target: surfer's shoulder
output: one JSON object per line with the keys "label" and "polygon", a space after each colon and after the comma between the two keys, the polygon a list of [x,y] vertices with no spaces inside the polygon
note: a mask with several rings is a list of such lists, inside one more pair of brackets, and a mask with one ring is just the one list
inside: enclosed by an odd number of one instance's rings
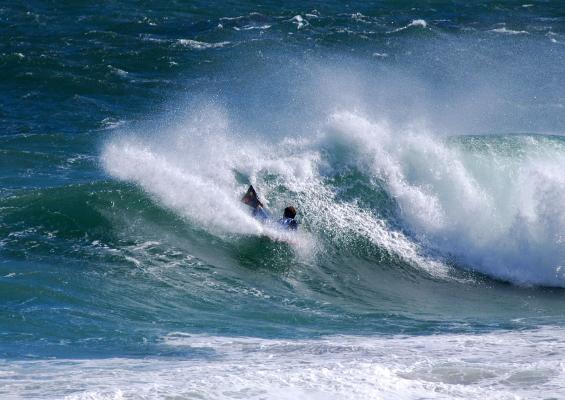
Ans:
{"label": "surfer's shoulder", "polygon": [[278,222],[283,228],[290,230],[297,230],[298,226],[298,222],[295,219],[291,218],[286,218],[282,217]]}
{"label": "surfer's shoulder", "polygon": [[296,210],[293,206],[289,206],[284,209],[283,217],[279,222],[281,225],[287,229],[291,230],[295,230],[298,228],[298,224],[296,220],[295,221],[296,214]]}

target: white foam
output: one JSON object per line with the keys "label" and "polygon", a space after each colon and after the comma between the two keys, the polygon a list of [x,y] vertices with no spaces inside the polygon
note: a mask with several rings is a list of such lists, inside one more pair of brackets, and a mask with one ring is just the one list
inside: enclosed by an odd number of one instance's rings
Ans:
{"label": "white foam", "polygon": [[289,20],[289,21],[295,23],[297,27],[297,30],[301,29],[304,27],[309,25],[309,22],[300,15],[296,15]]}
{"label": "white foam", "polygon": [[[413,266],[438,277],[447,277],[448,268],[442,263],[424,255],[420,247],[398,230],[393,229],[382,219],[355,204],[336,201],[335,194],[324,185],[319,169],[325,166],[320,153],[326,145],[327,138],[323,136],[286,143],[286,139],[276,145],[249,140],[238,140],[238,134],[233,132],[226,115],[217,110],[209,109],[200,117],[187,121],[184,128],[157,135],[156,140],[142,140],[138,135],[116,138],[107,144],[102,155],[103,164],[107,172],[119,179],[136,182],[162,204],[214,234],[240,234],[265,235],[276,241],[288,242],[304,256],[313,254],[316,247],[316,234],[331,235],[336,242],[346,243],[356,236],[362,236],[378,246],[402,258]],[[299,210],[314,231],[303,229],[291,235],[268,224],[264,226],[251,217],[248,209],[238,201],[246,187],[236,182],[234,171],[244,174],[259,190],[264,202],[275,213],[286,204],[269,206],[270,193],[280,184],[299,195]],[[276,176],[276,181],[265,181],[265,175]]]}
{"label": "white foam", "polygon": [[486,399],[559,398],[564,390],[565,367],[562,360],[565,355],[565,337],[561,328],[544,328],[538,330],[476,334],[449,334],[407,337],[401,336],[386,337],[332,336],[309,340],[265,339],[246,337],[197,336],[176,332],[163,338],[163,346],[193,352],[193,356],[182,358],[126,358],[62,360],[0,361],[1,395],[16,397],[83,399],[140,399],[176,397],[186,399],[416,399]]}
{"label": "white foam", "polygon": [[368,239],[373,244],[398,256],[414,267],[422,270],[437,278],[447,278],[449,270],[443,263],[431,257],[427,257],[418,244],[408,238],[401,232],[390,227],[385,220],[378,218],[373,212],[364,209],[354,203],[337,201],[334,193],[327,188],[320,182],[309,182],[308,187],[303,190],[308,200],[304,203],[305,213],[309,219],[310,223],[332,236],[337,243],[346,243],[358,236]]}
{"label": "white foam", "polygon": [[325,138],[333,142],[342,141],[355,152],[350,156],[362,168],[369,168],[375,176],[384,181],[391,195],[399,204],[402,217],[412,231],[418,235],[421,242],[455,256],[472,267],[492,276],[523,284],[535,284],[565,286],[565,276],[561,267],[565,262],[565,248],[562,243],[565,232],[565,205],[560,199],[565,198],[565,178],[561,172],[565,169],[565,146],[524,137],[498,146],[515,145],[515,153],[504,155],[504,148],[492,148],[482,153],[470,153],[457,146],[449,146],[442,140],[421,132],[401,132],[394,134],[386,125],[372,122],[356,114],[339,113],[330,118]]}
{"label": "white foam", "polygon": [[[179,212],[183,215],[213,230],[221,229],[225,232],[244,233],[261,232],[260,225],[240,208],[234,200],[235,195],[230,195],[228,190],[233,189],[230,184],[227,188],[220,187],[217,179],[209,178],[215,171],[192,171],[184,167],[182,162],[178,163],[180,154],[169,154],[166,149],[155,147],[151,148],[144,144],[131,139],[110,143],[104,151],[103,160],[106,170],[117,178],[137,182],[148,192],[156,196],[166,206]],[[193,161],[187,153],[188,162]],[[198,149],[192,149],[194,153]]]}
{"label": "white foam", "polygon": [[100,124],[103,128],[111,130],[119,127],[124,125],[127,122],[123,120],[118,120],[108,117],[103,119],[100,123]]}
{"label": "white foam", "polygon": [[408,24],[402,27],[396,29],[390,32],[390,33],[394,33],[402,31],[412,27],[427,28],[428,25],[426,21],[422,19],[415,19]]}
{"label": "white foam", "polygon": [[196,50],[202,50],[216,48],[221,48],[231,43],[228,41],[218,42],[214,43],[210,43],[188,39],[178,39],[177,44]]}
{"label": "white foam", "polygon": [[[265,170],[283,178],[290,187],[293,181],[306,179],[313,174],[313,160],[303,157],[277,155],[270,146],[249,140],[239,141],[237,135],[229,136],[227,118],[221,111],[211,108],[201,113],[207,118],[194,117],[183,122],[184,127],[163,132],[151,139],[143,139],[138,135],[122,136],[108,142],[103,151],[102,162],[106,171],[116,178],[137,183],[163,205],[212,233],[220,235],[241,234],[267,236],[274,240],[289,243],[304,254],[310,253],[314,245],[308,232],[289,233],[277,229],[276,224],[262,224],[252,217],[248,208],[239,201],[247,186],[236,181],[235,170],[246,174],[253,184]],[[277,210],[273,209],[273,217],[277,218]],[[268,201],[264,198],[264,203],[268,206]]]}
{"label": "white foam", "polygon": [[[565,286],[565,206],[561,200],[565,197],[565,147],[554,142],[545,142],[526,137],[494,145],[481,152],[468,150],[417,129],[395,132],[389,125],[349,112],[333,113],[318,133],[301,139],[284,138],[278,143],[250,139],[248,135],[236,132],[225,112],[210,107],[196,112],[177,128],[166,130],[146,140],[140,134],[118,137],[108,142],[102,154],[103,165],[107,172],[116,178],[137,183],[163,205],[208,231],[220,235],[239,234],[266,235],[275,240],[306,244],[305,248],[312,249],[322,236],[336,246],[360,236],[414,266],[439,277],[446,277],[449,269],[430,250],[491,276],[522,284]],[[344,168],[340,163],[352,164],[382,184],[398,205],[400,220],[409,234],[392,226],[372,210],[363,208],[354,201],[339,201],[332,189],[327,187],[324,176]],[[256,221],[239,199],[246,189],[246,183],[237,182],[239,173],[258,188],[265,203],[275,214],[285,206],[285,199],[276,194],[281,186],[294,194],[293,198],[310,227],[310,233],[294,241],[279,231]],[[517,154],[504,155],[504,146],[515,145]],[[329,161],[324,154],[333,154],[342,161]]]}
{"label": "white foam", "polygon": [[415,19],[417,20],[413,20],[408,26],[413,26],[425,28],[427,27],[427,23],[425,20],[421,19]]}
{"label": "white foam", "polygon": [[246,25],[242,27],[234,27],[235,30],[264,30],[272,28],[270,27],[272,26],[268,24],[265,24],[261,25]]}
{"label": "white foam", "polygon": [[490,30],[490,32],[505,34],[511,35],[515,35],[528,34],[529,32],[522,30],[515,30],[509,29],[504,26],[503,27],[497,28]]}
{"label": "white foam", "polygon": [[127,77],[129,73],[126,71],[119,68],[114,67],[111,65],[109,65],[107,66],[111,73],[123,78]]}

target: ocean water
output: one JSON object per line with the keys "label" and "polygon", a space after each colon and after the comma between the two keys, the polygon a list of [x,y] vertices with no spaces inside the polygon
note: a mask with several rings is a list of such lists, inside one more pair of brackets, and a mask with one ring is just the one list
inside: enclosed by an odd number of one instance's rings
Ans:
{"label": "ocean water", "polygon": [[[389,1],[181,2],[113,1],[99,2],[5,1],[0,4],[0,399],[564,399],[565,395],[565,7],[561,1]],[[300,230],[290,235],[256,222],[239,199],[251,183],[275,216],[291,203],[299,210]]]}

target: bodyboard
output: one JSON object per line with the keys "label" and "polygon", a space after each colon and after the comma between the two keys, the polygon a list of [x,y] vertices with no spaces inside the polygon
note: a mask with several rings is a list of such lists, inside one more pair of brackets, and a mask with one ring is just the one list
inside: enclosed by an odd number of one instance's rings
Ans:
{"label": "bodyboard", "polygon": [[259,199],[255,190],[252,185],[250,185],[247,191],[241,200],[243,203],[255,209],[260,206],[263,207],[263,206]]}

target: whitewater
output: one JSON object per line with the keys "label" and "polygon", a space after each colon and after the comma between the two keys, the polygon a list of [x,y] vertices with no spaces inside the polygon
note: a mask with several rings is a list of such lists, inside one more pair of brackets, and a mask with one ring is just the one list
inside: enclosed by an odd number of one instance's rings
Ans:
{"label": "whitewater", "polygon": [[[260,340],[244,337],[193,336],[175,331],[163,339],[163,346],[194,349],[200,352],[200,356],[165,361],[161,359],[141,360],[129,359],[34,361],[30,365],[14,364],[12,374],[21,374],[22,379],[3,388],[4,395],[28,386],[28,393],[39,398],[48,391],[67,392],[63,389],[69,380],[80,382],[83,394],[66,394],[65,399],[148,398],[168,397],[172,393],[187,399],[215,398],[220,399],[246,398],[251,399],[290,399],[303,398],[316,399],[339,398],[346,399],[419,398],[424,391],[431,399],[511,399],[536,397],[543,391],[545,398],[560,398],[564,364],[558,354],[565,350],[563,336],[556,342],[554,329],[547,328],[540,331],[477,335],[461,335],[433,336],[422,339],[395,337],[387,339],[354,337],[328,337],[313,341]],[[532,358],[538,358],[543,347],[543,361],[531,362]],[[414,348],[425,348],[426,352],[415,352]],[[465,357],[467,352],[473,352],[473,358]],[[221,364],[213,360],[217,357],[222,358]],[[33,374],[26,372],[32,366]],[[106,385],[109,380],[114,388]]]}
{"label": "whitewater", "polygon": [[[565,181],[561,173],[565,166],[565,141],[558,137],[528,135],[437,137],[422,131],[395,132],[384,122],[374,122],[358,114],[342,112],[329,115],[324,125],[307,137],[283,138],[277,143],[253,143],[238,136],[230,138],[229,117],[216,110],[205,110],[206,120],[188,119],[184,124],[187,128],[165,134],[148,143],[134,136],[120,138],[107,144],[102,154],[103,167],[117,178],[138,183],[161,203],[213,233],[262,235],[266,228],[251,216],[238,199],[248,182],[260,188],[269,206],[275,209],[294,202],[308,219],[308,232],[322,236],[310,239],[320,246],[333,246],[352,237],[360,237],[396,255],[405,261],[436,276],[447,275],[449,262],[521,285],[563,286],[565,282],[563,263],[565,255],[565,208],[559,200],[565,195]],[[330,183],[338,176],[347,178],[352,173],[365,182],[366,197],[383,194],[383,200],[372,207],[362,207],[358,197],[349,202],[339,199],[336,192],[343,189]],[[305,236],[298,243],[307,243]]]}
{"label": "whitewater", "polygon": [[[564,398],[565,312],[565,129],[564,98],[565,23],[560,2],[403,2],[294,2],[170,3],[148,6],[126,0],[96,5],[21,4],[10,1],[0,7],[0,355],[0,397],[4,399],[489,399]],[[289,233],[255,220],[241,198],[250,184],[276,219],[289,204],[298,210],[299,231]]]}

